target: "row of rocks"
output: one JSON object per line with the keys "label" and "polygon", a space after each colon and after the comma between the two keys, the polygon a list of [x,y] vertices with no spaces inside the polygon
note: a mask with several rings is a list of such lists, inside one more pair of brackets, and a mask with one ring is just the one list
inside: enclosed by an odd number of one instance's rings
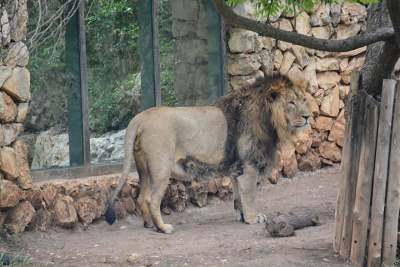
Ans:
{"label": "row of rocks", "polygon": [[[10,180],[4,180],[0,185],[0,198],[1,208],[13,207],[7,210],[0,209],[0,225],[4,226],[12,233],[20,233],[27,229],[45,231],[52,226],[57,226],[65,228],[73,228],[79,224],[85,226],[100,218],[104,215],[107,201],[112,191],[116,186],[119,175],[111,175],[91,178],[68,180],[57,180],[49,182],[37,183],[29,190],[23,190]],[[162,203],[163,211],[167,213],[171,209],[182,213],[190,202],[199,207],[207,205],[208,197],[212,195],[224,200],[232,197],[232,185],[229,177],[220,177],[209,181],[199,182],[194,181],[190,183],[172,182],[168,188]],[[114,206],[118,218],[123,218],[129,214],[137,214],[141,213],[136,209],[136,199],[139,192],[138,179],[136,175],[132,175],[128,180]]]}
{"label": "row of rocks", "polygon": [[[272,181],[276,180],[276,176],[281,170],[284,175],[291,177],[295,175],[298,170],[311,171],[326,165],[331,165],[340,162],[344,136],[345,121],[344,110],[345,101],[350,89],[350,76],[352,71],[360,69],[364,62],[366,47],[347,52],[339,53],[323,52],[260,36],[254,32],[233,28],[228,32],[228,72],[230,76],[230,89],[235,90],[254,81],[256,77],[267,75],[277,72],[287,76],[296,84],[306,89],[308,99],[314,118],[311,122],[312,130],[300,136],[294,145],[288,144],[281,144],[280,151],[280,159],[276,167],[276,171],[272,173]],[[274,27],[284,30],[324,39],[344,39],[355,35],[365,30],[365,23],[367,15],[366,7],[362,4],[345,2],[347,3],[329,5],[321,4],[316,6],[314,11],[310,13],[302,11],[295,15],[281,11],[271,22]],[[248,3],[237,8],[236,12],[244,16],[255,18],[255,7]]]}

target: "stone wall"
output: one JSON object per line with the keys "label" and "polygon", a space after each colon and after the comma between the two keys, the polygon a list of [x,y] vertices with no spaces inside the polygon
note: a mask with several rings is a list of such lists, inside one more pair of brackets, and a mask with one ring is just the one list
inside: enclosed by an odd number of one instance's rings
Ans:
{"label": "stone wall", "polygon": [[[287,76],[296,83],[307,88],[307,94],[315,118],[311,123],[312,131],[300,137],[295,146],[284,144],[281,149],[281,159],[276,169],[285,175],[291,177],[299,170],[307,171],[340,162],[345,123],[344,112],[344,103],[349,92],[350,76],[352,71],[358,69],[363,65],[366,48],[357,49],[353,51],[341,53],[333,53],[314,50],[305,48],[269,38],[259,36],[253,32],[234,28],[228,30],[228,72],[230,79],[230,89],[234,90],[253,81],[256,77],[277,72]],[[275,27],[288,31],[292,31],[319,38],[332,39],[343,39],[357,34],[365,30],[367,12],[365,6],[355,3],[346,2],[342,5],[318,5],[312,13],[300,12],[296,16],[292,14],[282,13],[272,19]],[[255,10],[252,5],[246,4],[236,8],[236,12],[242,15],[254,18]],[[273,172],[272,182],[275,178],[277,172]]]}
{"label": "stone wall", "polygon": [[28,103],[30,99],[30,74],[26,67],[29,60],[29,55],[28,50],[24,42],[26,37],[28,16],[27,9],[27,0],[1,0],[0,5],[0,123],[0,224],[23,220],[29,221],[33,218],[35,211],[30,202],[22,201],[24,195],[28,190],[32,188],[32,184],[27,156],[27,146],[23,141],[18,139],[18,135],[23,131],[23,123],[26,118],[28,110]]}

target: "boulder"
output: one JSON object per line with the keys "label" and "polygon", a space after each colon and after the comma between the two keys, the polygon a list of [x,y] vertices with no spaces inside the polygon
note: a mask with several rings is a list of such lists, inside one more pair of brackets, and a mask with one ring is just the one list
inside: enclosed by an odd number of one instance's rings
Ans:
{"label": "boulder", "polygon": [[309,130],[303,132],[300,134],[296,135],[295,140],[295,149],[296,153],[303,155],[307,153],[307,152],[311,146],[312,142],[311,129],[307,129]]}
{"label": "boulder", "polygon": [[316,118],[315,128],[320,131],[330,131],[333,125],[333,119],[325,116],[320,116]]}
{"label": "boulder", "polygon": [[207,205],[208,201],[208,183],[201,183],[197,181],[192,181],[190,186],[189,189],[189,194],[190,200],[191,202],[199,207],[203,207]]}
{"label": "boulder", "polygon": [[91,224],[93,220],[96,219],[96,213],[97,201],[94,199],[88,196],[84,197],[82,197],[76,200],[75,204],[75,208],[78,215],[80,221],[85,225]]}
{"label": "boulder", "polygon": [[312,35],[317,38],[324,39],[329,39],[331,35],[331,28],[328,26],[324,26],[320,27],[313,27],[311,30]]}
{"label": "boulder", "polygon": [[358,3],[344,2],[342,8],[342,12],[340,18],[342,23],[345,24],[352,24],[365,21],[367,17],[367,10],[365,6],[361,4]]}
{"label": "boulder", "polygon": [[57,224],[58,225],[65,228],[70,228],[74,227],[78,219],[75,207],[74,206],[74,201],[70,196],[60,195],[56,198],[54,206],[55,220]]}
{"label": "boulder", "polygon": [[36,210],[36,213],[31,223],[32,228],[39,231],[46,232],[53,223],[54,218],[54,214],[50,211],[45,209],[38,209],[40,210]]}
{"label": "boulder", "polygon": [[340,162],[341,158],[341,150],[335,143],[326,141],[319,146],[319,150],[320,154],[323,158],[327,159],[333,162]]}
{"label": "boulder", "polygon": [[328,5],[323,4],[319,5],[317,9],[312,15],[310,19],[310,22],[311,26],[315,27],[316,26],[322,26],[330,24],[331,22],[330,12],[329,5]]}
{"label": "boulder", "polygon": [[305,90],[308,88],[308,81],[304,79],[303,73],[301,69],[297,64],[293,64],[290,70],[288,71],[287,76],[293,83],[296,86]]}
{"label": "boulder", "polygon": [[16,158],[16,154],[13,148],[9,147],[4,147],[0,149],[0,169],[4,172],[7,179],[12,180],[16,180],[19,175],[19,171]]}
{"label": "boulder", "polygon": [[236,54],[234,55],[230,55],[228,59],[228,73],[232,75],[248,75],[254,72],[259,69],[261,65],[259,61],[259,56],[255,54],[249,54],[251,55],[243,54]]}
{"label": "boulder", "polygon": [[16,155],[16,159],[19,172],[19,174],[17,180],[19,186],[23,189],[28,189],[32,188],[32,180],[31,178],[29,165],[28,158],[28,148],[24,141],[20,140],[16,140],[13,145],[14,150]]}
{"label": "boulder", "polygon": [[11,67],[7,66],[1,66],[0,64],[0,88],[1,88],[5,81],[11,76],[12,72],[12,71]]}
{"label": "boulder", "polygon": [[301,156],[298,160],[298,166],[299,170],[304,171],[314,171],[321,168],[321,161],[319,156],[313,150],[309,150],[305,155]]}
{"label": "boulder", "polygon": [[4,61],[5,64],[14,68],[14,67],[18,66],[20,67],[24,67],[28,64],[29,58],[29,54],[27,46],[22,42],[21,41],[12,43],[8,51],[8,53]]}
{"label": "boulder", "polygon": [[318,83],[316,71],[316,64],[314,60],[312,60],[307,66],[304,70],[303,73],[304,79],[308,81],[309,84],[308,89],[307,89],[310,94],[314,94],[318,89]]}
{"label": "boulder", "polygon": [[25,102],[29,101],[31,96],[30,93],[30,74],[28,70],[25,68],[18,67],[14,68],[11,75],[4,83],[1,89],[11,96],[19,102]]}
{"label": "boulder", "polygon": [[296,58],[290,51],[286,51],[283,56],[283,58],[279,71],[282,75],[286,75],[290,69],[293,63]]}
{"label": "boulder", "polygon": [[18,123],[22,123],[26,120],[29,108],[29,104],[27,103],[20,103],[18,104],[17,113],[16,122]]}
{"label": "boulder", "polygon": [[325,96],[320,106],[321,114],[324,115],[332,117],[336,117],[338,115],[340,106],[339,104],[340,100],[339,95],[339,88],[340,87],[336,86],[330,92],[327,96]]}
{"label": "boulder", "polygon": [[58,188],[54,185],[55,184],[50,183],[43,185],[41,188],[41,190],[43,194],[43,199],[47,208],[52,208],[54,204],[58,192]]}
{"label": "boulder", "polygon": [[335,58],[323,58],[321,59],[317,59],[316,66],[316,70],[320,72],[327,71],[339,71],[339,61]]}
{"label": "boulder", "polygon": [[318,116],[319,114],[319,107],[316,101],[312,95],[308,93],[305,93],[306,98],[310,109],[311,111],[314,116]]}
{"label": "boulder", "polygon": [[326,131],[319,132],[317,131],[313,131],[312,136],[312,142],[311,147],[314,148],[318,148],[320,146],[322,142],[326,140],[328,136],[328,132]]}
{"label": "boulder", "polygon": [[10,21],[10,34],[11,40],[15,41],[16,42],[26,39],[27,31],[28,16],[28,12],[27,5],[28,1],[24,0],[20,0],[16,6],[15,5],[15,10],[16,12]]}
{"label": "boulder", "polygon": [[69,166],[69,141],[68,134],[52,135],[50,131],[40,133],[38,137],[37,135],[33,153],[33,158],[31,166],[31,170],[40,169],[56,167],[64,167]]}
{"label": "boulder", "polygon": [[20,233],[24,232],[24,231],[26,227],[32,220],[35,214],[35,210],[29,201],[24,201],[19,203],[16,207],[12,208],[8,213],[6,220],[7,228],[12,234]]}
{"label": "boulder", "polygon": [[341,79],[341,76],[336,72],[329,71],[327,72],[322,72],[317,74],[317,79],[319,87],[325,90],[328,90],[333,88],[338,85]]}
{"label": "boulder", "polygon": [[32,205],[35,209],[35,210],[39,210],[45,208],[46,208],[46,204],[44,201],[43,193],[41,189],[39,188],[33,188],[32,190],[28,190],[26,193],[26,198]]}
{"label": "boulder", "polygon": [[4,123],[8,123],[13,122],[17,115],[17,107],[12,98],[5,93],[4,92],[0,92],[0,122]]}
{"label": "boulder", "polygon": [[274,66],[276,69],[280,69],[282,63],[283,57],[283,53],[280,51],[282,50],[276,49],[274,55]]}
{"label": "boulder", "polygon": [[274,67],[274,54],[269,50],[263,50],[259,53],[262,66],[261,65],[262,72],[268,75],[272,75]]}
{"label": "boulder", "polygon": [[0,179],[0,208],[9,208],[14,207],[18,204],[20,200],[24,199],[25,196],[23,191],[14,183],[10,181],[2,179]]}
{"label": "boulder", "polygon": [[337,35],[336,39],[340,40],[341,39],[345,39],[356,35],[360,32],[361,28],[361,24],[354,24],[348,25],[340,24],[337,29]]}
{"label": "boulder", "polygon": [[301,34],[308,35],[310,35],[309,34],[311,30],[310,21],[310,17],[307,13],[303,11],[295,17],[295,27],[297,32]]}
{"label": "boulder", "polygon": [[365,45],[364,47],[358,48],[354,50],[343,52],[337,53],[337,57],[342,58],[344,58],[356,56],[365,52],[366,52],[367,47]]}
{"label": "boulder", "polygon": [[13,123],[9,124],[6,124],[0,125],[1,139],[0,145],[7,146],[11,145],[16,139],[23,131],[24,129],[22,124],[20,123]]}
{"label": "boulder", "polygon": [[341,147],[343,147],[344,138],[345,130],[345,123],[344,110],[342,110],[337,118],[333,124],[333,125],[328,138],[329,141],[334,142]]}
{"label": "boulder", "polygon": [[236,28],[231,31],[230,32],[230,37],[228,43],[229,48],[232,53],[245,53],[254,52],[255,50],[255,46],[257,37],[257,33],[250,31]]}
{"label": "boulder", "polygon": [[311,59],[307,52],[306,52],[305,48],[301,46],[293,45],[292,50],[294,54],[299,65],[303,68],[307,66],[311,61]]}
{"label": "boulder", "polygon": [[136,205],[132,197],[124,197],[120,199],[124,208],[127,212],[129,214],[134,214],[136,211]]}

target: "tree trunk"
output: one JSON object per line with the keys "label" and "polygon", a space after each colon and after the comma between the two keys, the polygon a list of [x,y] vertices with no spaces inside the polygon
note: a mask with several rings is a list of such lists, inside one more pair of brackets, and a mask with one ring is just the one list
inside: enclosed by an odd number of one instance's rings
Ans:
{"label": "tree trunk", "polygon": [[[365,63],[361,71],[361,87],[367,92],[375,96],[380,96],[381,92],[383,78],[390,78],[395,65],[400,56],[400,49],[395,42],[379,42],[368,46],[367,50]],[[370,6],[368,12],[367,31],[372,31],[377,30],[382,27],[392,27],[392,25],[387,7],[386,1],[381,2]]]}

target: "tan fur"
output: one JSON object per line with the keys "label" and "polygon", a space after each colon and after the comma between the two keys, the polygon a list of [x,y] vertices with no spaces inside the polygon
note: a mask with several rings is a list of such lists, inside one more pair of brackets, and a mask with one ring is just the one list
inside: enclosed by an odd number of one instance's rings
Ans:
{"label": "tan fur", "polygon": [[242,173],[233,179],[235,195],[235,208],[247,224],[255,222],[254,200],[257,177],[260,171],[259,162],[264,156],[264,150],[257,151],[260,145],[270,142],[271,150],[265,154],[274,155],[276,151],[271,135],[276,132],[279,140],[291,140],[290,136],[297,131],[301,131],[307,124],[307,118],[310,114],[308,107],[304,101],[304,93],[283,77],[278,77],[269,82],[262,83],[256,86],[242,89],[231,93],[217,101],[215,106],[171,108],[167,107],[151,108],[137,115],[130,123],[127,129],[125,139],[125,158],[122,176],[110,202],[112,203],[122,187],[129,172],[134,156],[140,179],[141,190],[138,200],[138,205],[143,217],[146,227],[152,226],[152,221],[160,232],[171,233],[173,229],[171,225],[164,223],[160,213],[160,204],[171,177],[180,180],[191,179],[182,164],[187,158],[193,158],[197,161],[212,166],[221,165],[226,158],[230,148],[238,154],[236,161],[240,162]]}

